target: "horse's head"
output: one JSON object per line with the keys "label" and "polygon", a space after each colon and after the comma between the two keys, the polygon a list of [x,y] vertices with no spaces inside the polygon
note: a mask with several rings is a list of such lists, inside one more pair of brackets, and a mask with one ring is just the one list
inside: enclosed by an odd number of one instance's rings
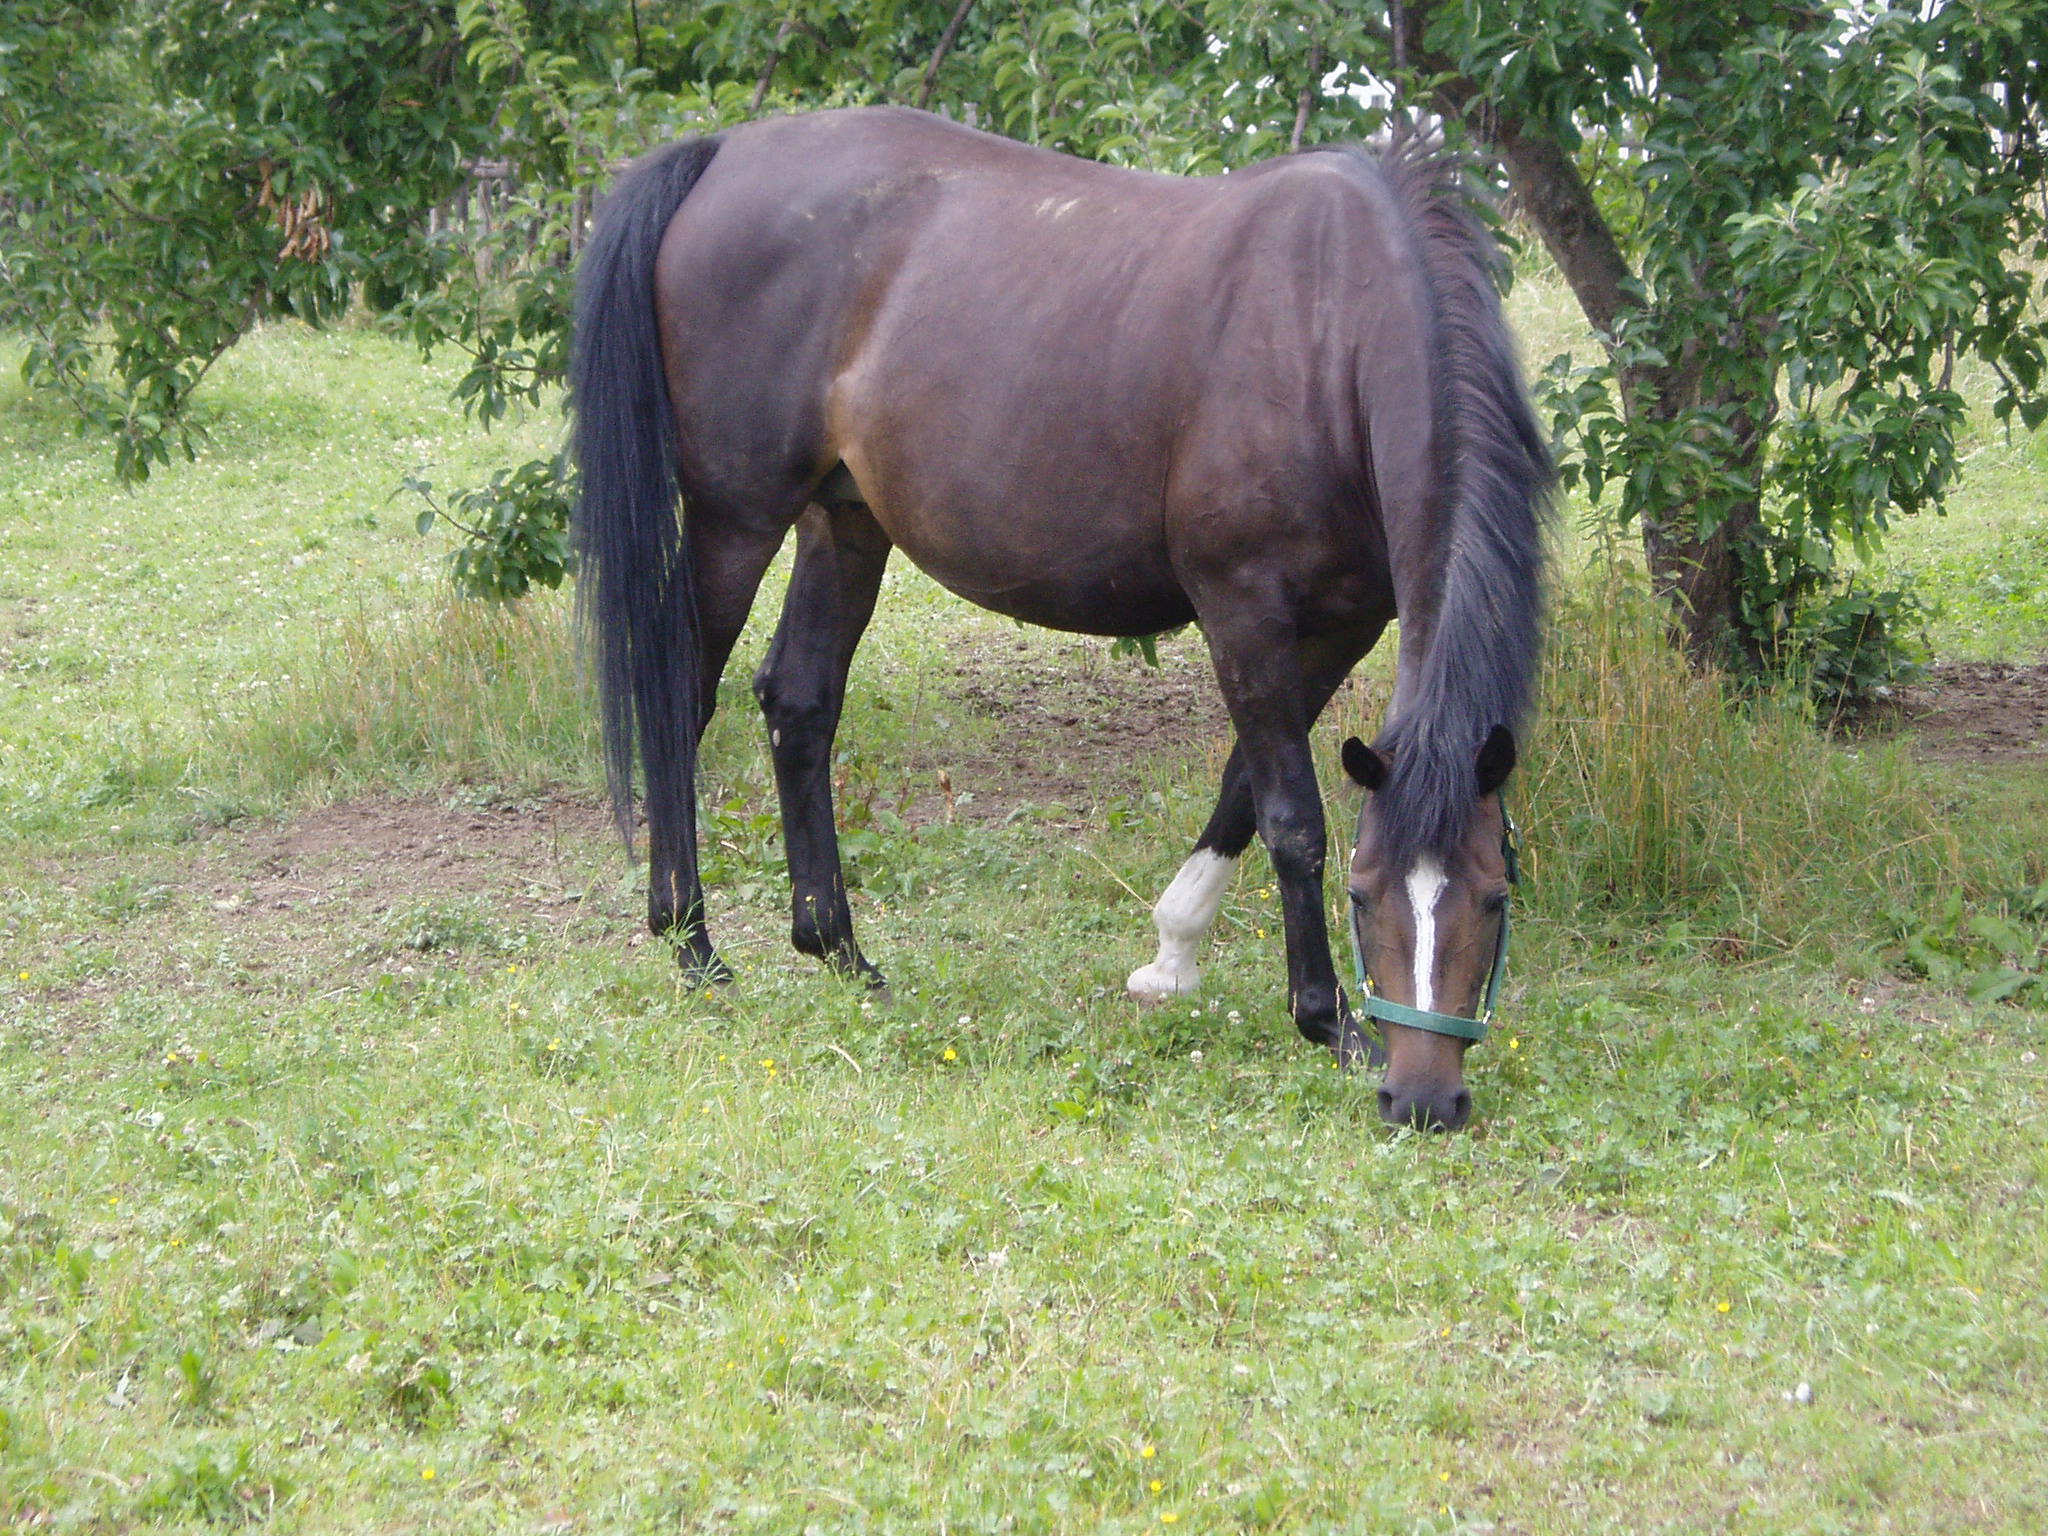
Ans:
{"label": "horse's head", "polygon": [[1374,995],[1387,1003],[1435,1017],[1424,1027],[1381,1019],[1388,1068],[1378,1096],[1383,1119],[1392,1124],[1456,1131],[1469,1119],[1472,1099],[1463,1082],[1462,1061],[1470,1040],[1441,1030],[1481,1014],[1504,941],[1510,881],[1506,815],[1499,792],[1515,763],[1515,739],[1505,727],[1496,727],[1475,755],[1471,787],[1476,802],[1456,845],[1440,855],[1425,853],[1396,869],[1385,853],[1380,794],[1394,771],[1389,757],[1353,737],[1343,745],[1343,764],[1350,777],[1368,791],[1361,809],[1349,875],[1354,937]]}

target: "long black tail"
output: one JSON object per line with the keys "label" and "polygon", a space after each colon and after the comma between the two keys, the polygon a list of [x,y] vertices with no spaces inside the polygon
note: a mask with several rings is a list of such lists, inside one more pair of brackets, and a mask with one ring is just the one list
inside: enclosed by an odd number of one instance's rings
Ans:
{"label": "long black tail", "polygon": [[693,796],[699,688],[695,582],[677,512],[680,444],[663,368],[653,286],[655,255],[677,210],[718,152],[716,135],[677,142],[645,156],[623,173],[603,206],[578,271],[569,374],[574,423],[573,448],[582,481],[573,526],[579,565],[579,607],[595,656],[607,773],[615,819],[630,844],[634,743],[640,743],[650,824],[671,825]]}

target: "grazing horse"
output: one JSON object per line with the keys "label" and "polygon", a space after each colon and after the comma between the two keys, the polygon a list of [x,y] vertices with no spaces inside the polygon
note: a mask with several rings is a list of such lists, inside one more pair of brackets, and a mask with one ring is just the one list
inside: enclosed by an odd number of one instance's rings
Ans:
{"label": "grazing horse", "polygon": [[1536,666],[1548,467],[1491,285],[1492,248],[1449,189],[1446,165],[1415,149],[1310,151],[1199,180],[1118,169],[1007,141],[916,111],[875,107],[766,120],[657,149],[622,174],[579,267],[571,372],[582,604],[593,637],[613,806],[626,829],[638,742],[650,849],[650,923],[694,976],[726,976],[706,926],[696,847],[695,758],[721,675],[770,560],[795,528],[795,563],[779,626],[753,686],[769,728],[794,893],[794,946],[880,984],[855,939],[835,834],[829,765],[849,667],[894,547],[956,594],[1021,621],[1094,635],[1137,636],[1198,622],[1236,735],[1213,816],[1155,910],[1159,955],[1129,978],[1134,995],[1165,998],[1194,988],[1202,940],[1254,830],[1266,844],[1283,902],[1291,1010],[1299,1031],[1351,1063],[1381,1054],[1349,1009],[1332,964],[1322,892],[1327,837],[1308,733],[1329,698],[1398,613],[1403,643],[1388,724],[1374,747],[1347,743],[1346,766],[1368,789],[1350,881],[1363,960],[1384,1003],[1382,1113],[1392,1122],[1456,1129],[1469,1115],[1461,1039],[1428,1023],[1474,1012],[1504,917],[1501,786]]}

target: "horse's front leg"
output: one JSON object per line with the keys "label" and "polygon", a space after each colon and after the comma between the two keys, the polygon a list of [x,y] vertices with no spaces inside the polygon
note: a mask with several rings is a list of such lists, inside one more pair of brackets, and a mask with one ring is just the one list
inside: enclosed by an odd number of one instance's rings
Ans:
{"label": "horse's front leg", "polygon": [[1307,668],[1290,635],[1280,640],[1270,616],[1204,621],[1217,677],[1236,730],[1250,786],[1257,832],[1268,850],[1283,908],[1291,1013],[1300,1034],[1332,1049],[1347,1066],[1365,1061],[1369,1044],[1349,1011],[1335,973],[1324,910],[1323,878],[1327,855],[1327,833],[1307,728],[1329,695],[1320,670]]}
{"label": "horse's front leg", "polygon": [[[1242,743],[1234,743],[1224,770],[1215,807],[1194,848],[1152,911],[1159,941],[1156,959],[1130,974],[1126,990],[1141,1002],[1159,1002],[1197,990],[1200,978],[1200,956],[1209,931],[1243,853],[1257,830],[1253,790]],[[1346,634],[1321,638],[1301,647],[1299,656],[1310,725],[1384,630],[1386,619],[1376,614]]]}
{"label": "horse's front leg", "polygon": [[829,509],[813,506],[800,519],[794,567],[777,632],[753,686],[769,728],[793,892],[792,942],[798,951],[823,958],[833,969],[882,985],[883,977],[861,954],[855,939],[834,822],[831,779],[833,748],[852,658],[874,609],[892,544],[864,506],[840,502]]}

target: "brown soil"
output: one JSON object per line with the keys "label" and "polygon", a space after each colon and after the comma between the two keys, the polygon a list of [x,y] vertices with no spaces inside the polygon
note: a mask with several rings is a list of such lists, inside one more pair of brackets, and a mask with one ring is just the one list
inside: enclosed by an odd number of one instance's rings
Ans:
{"label": "brown soil", "polygon": [[[949,750],[941,732],[925,732],[926,740],[903,766],[916,783],[906,818],[919,823],[952,814],[965,819],[1001,821],[1022,806],[1084,813],[1105,800],[1145,791],[1147,765],[1184,763],[1191,754],[1206,753],[1218,777],[1230,742],[1230,726],[1200,641],[1188,635],[1161,645],[1157,669],[1134,657],[1111,656],[1106,641],[1020,633],[1013,639],[988,641],[964,651],[953,664],[954,706],[995,727],[984,742]],[[943,769],[953,796],[950,808],[943,789],[930,789]]]}
{"label": "brown soil", "polygon": [[566,939],[573,927],[630,938],[637,901],[623,883],[631,876],[602,808],[561,796],[471,806],[459,794],[452,799],[365,798],[318,809],[282,822],[256,819],[214,832],[196,853],[165,873],[176,900],[164,909],[122,925],[130,955],[183,953],[198,933],[210,931],[209,952],[232,961],[247,984],[284,986],[350,969],[394,971],[430,952],[471,969],[542,941]]}
{"label": "brown soil", "polygon": [[356,911],[383,912],[418,899],[476,894],[494,897],[535,912],[582,899],[588,846],[609,831],[609,818],[600,808],[567,798],[551,797],[529,802],[476,807],[431,800],[374,799],[346,802],[307,813],[286,823],[265,823],[219,838],[220,854],[197,867],[201,879],[210,876],[216,910],[291,910],[348,895],[364,902]]}
{"label": "brown soil", "polygon": [[2000,663],[1950,663],[1936,666],[1927,682],[1905,692],[1897,718],[1898,725],[1912,734],[1919,754],[1937,760],[1987,764],[2012,763],[2048,764],[2048,661],[2028,665]]}
{"label": "brown soil", "polygon": [[633,943],[644,939],[633,877],[601,808],[563,797],[538,797],[519,803],[471,804],[459,790],[451,799],[368,798],[310,811],[286,821],[248,820],[215,830],[198,843],[149,857],[113,853],[80,860],[36,859],[31,865],[62,889],[86,898],[90,924],[61,942],[100,946],[100,963],[80,980],[45,992],[46,1000],[88,1027],[108,997],[138,985],[178,992],[212,985],[257,998],[298,999],[317,989],[388,974],[406,981],[449,965],[476,973],[572,938]]}
{"label": "brown soil", "polygon": [[[287,985],[340,970],[383,971],[406,967],[438,912],[468,912],[491,924],[499,951],[521,930],[533,941],[577,936],[640,942],[638,871],[621,850],[605,807],[559,794],[508,802],[459,789],[447,798],[361,798],[280,820],[251,820],[220,829],[163,875],[176,900],[124,924],[131,951],[177,951],[201,914],[249,983]],[[1163,649],[1159,668],[1107,654],[1105,643],[1039,635],[998,638],[960,651],[942,697],[917,733],[921,746],[884,770],[909,789],[908,819],[1000,821],[1026,806],[1052,822],[1085,825],[1103,799],[1144,792],[1147,762],[1176,763],[1206,750],[1220,773],[1229,728],[1198,641]],[[490,964],[494,950],[459,942],[435,963]],[[735,918],[728,893],[714,893],[714,914],[733,942]],[[974,725],[950,733],[936,722],[966,714]],[[71,872],[97,882],[113,867]]]}

